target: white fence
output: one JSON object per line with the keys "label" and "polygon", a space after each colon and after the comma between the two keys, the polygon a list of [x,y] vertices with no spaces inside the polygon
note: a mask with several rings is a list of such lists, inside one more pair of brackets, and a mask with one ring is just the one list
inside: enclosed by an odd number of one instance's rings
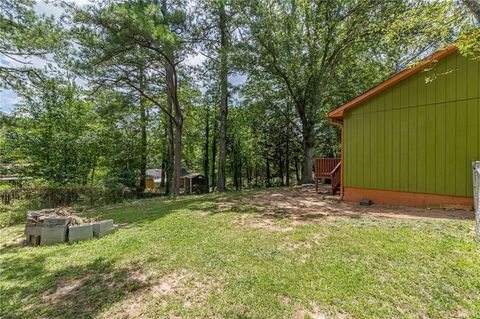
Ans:
{"label": "white fence", "polygon": [[476,237],[480,239],[480,161],[473,161],[472,165],[473,169],[473,182],[474,202],[475,216],[476,224],[475,231]]}

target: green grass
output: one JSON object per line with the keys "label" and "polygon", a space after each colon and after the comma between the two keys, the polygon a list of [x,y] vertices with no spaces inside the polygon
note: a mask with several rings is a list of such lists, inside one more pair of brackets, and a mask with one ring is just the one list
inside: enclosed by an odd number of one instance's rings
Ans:
{"label": "green grass", "polygon": [[[430,220],[361,217],[357,218],[339,217],[294,224],[289,218],[269,219],[258,211],[254,205],[236,201],[252,193],[185,197],[177,200],[153,199],[106,207],[91,213],[127,226],[106,237],[78,243],[41,247],[27,247],[17,243],[23,235],[21,225],[0,229],[1,276],[0,285],[0,318],[124,318],[128,317],[157,318],[292,318],[302,310],[306,317],[375,318],[425,318],[480,317],[480,244],[473,239],[473,221]],[[221,206],[225,202],[234,202],[233,206]]]}

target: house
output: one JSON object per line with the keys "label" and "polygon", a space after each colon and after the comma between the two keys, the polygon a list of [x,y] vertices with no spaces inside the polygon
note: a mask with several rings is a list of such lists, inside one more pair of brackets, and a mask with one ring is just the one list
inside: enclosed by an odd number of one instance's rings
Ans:
{"label": "house", "polygon": [[341,127],[342,135],[341,174],[341,193],[344,199],[350,201],[369,199],[378,204],[401,205],[425,207],[434,206],[472,206],[472,161],[480,159],[480,60],[471,60],[460,54],[454,45],[436,52],[419,64],[401,72],[328,114],[331,121]]}

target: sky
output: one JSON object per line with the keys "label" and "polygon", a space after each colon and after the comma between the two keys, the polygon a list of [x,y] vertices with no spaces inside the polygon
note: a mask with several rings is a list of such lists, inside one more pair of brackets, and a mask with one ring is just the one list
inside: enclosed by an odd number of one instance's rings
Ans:
{"label": "sky", "polygon": [[[0,112],[9,113],[13,109],[14,105],[21,101],[17,94],[13,90],[0,89]],[[43,1],[37,1],[34,8],[37,13],[46,15],[51,16],[59,17],[62,13],[62,9],[58,7],[53,6],[52,4],[48,4],[42,0]],[[11,61],[8,61],[0,56],[0,65],[14,65],[15,63]],[[32,64],[40,68],[44,62],[38,59],[32,62]],[[75,0],[74,3],[81,5],[88,3],[88,0]]]}
{"label": "sky", "polygon": [[[15,104],[19,103],[21,101],[20,97],[14,92],[15,91],[2,89],[0,87],[0,112],[8,113],[11,112]],[[62,8],[56,7],[51,4],[46,3],[44,0],[38,0],[34,8],[37,13],[46,15],[51,16],[59,17],[63,12]],[[192,65],[197,65],[201,63],[204,59],[203,55],[198,54],[190,57],[186,62],[187,64]],[[245,76],[241,75],[236,75],[229,78],[229,82],[233,85],[239,85],[245,82]],[[78,5],[84,5],[95,0],[72,0],[72,2]],[[38,67],[42,67],[45,62],[39,59],[32,60],[33,65]],[[15,63],[7,61],[0,56],[0,65],[7,65],[10,63],[16,64]]]}

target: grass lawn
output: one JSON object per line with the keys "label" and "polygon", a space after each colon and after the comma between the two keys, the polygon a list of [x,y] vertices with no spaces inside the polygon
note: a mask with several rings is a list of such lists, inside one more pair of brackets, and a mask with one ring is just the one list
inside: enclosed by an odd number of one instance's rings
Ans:
{"label": "grass lawn", "polygon": [[23,239],[22,225],[0,229],[1,276],[0,285],[0,318],[307,318],[480,318],[480,243],[473,239],[474,220],[459,218],[466,213],[433,211],[425,218],[425,211],[412,209],[366,208],[337,202],[334,198],[322,197],[302,189],[274,189],[265,191],[183,197],[176,200],[152,199],[100,208],[90,214],[124,224],[117,233],[102,238],[83,242],[43,247],[28,247],[19,242]]}

